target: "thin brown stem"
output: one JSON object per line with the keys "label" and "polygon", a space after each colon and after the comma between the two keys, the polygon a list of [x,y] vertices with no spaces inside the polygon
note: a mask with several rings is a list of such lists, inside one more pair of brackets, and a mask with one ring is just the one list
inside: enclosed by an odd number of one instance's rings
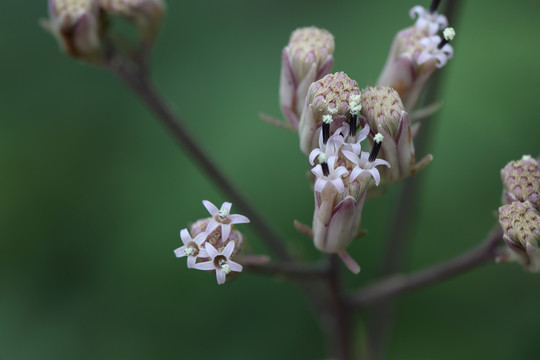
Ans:
{"label": "thin brown stem", "polygon": [[349,300],[351,306],[360,307],[370,306],[384,300],[388,300],[408,291],[414,290],[434,284],[456,276],[494,260],[497,255],[497,248],[502,240],[502,231],[498,223],[492,230],[481,245],[463,254],[441,264],[438,264],[426,269],[418,271],[410,275],[396,275],[390,276],[372,285],[366,287],[351,296]]}
{"label": "thin brown stem", "polygon": [[144,102],[152,111],[161,123],[183,147],[200,167],[223,193],[242,210],[247,217],[251,219],[251,224],[255,229],[260,237],[281,261],[289,261],[291,258],[277,233],[273,229],[219,168],[210,158],[196,139],[187,129],[182,119],[173,113],[152,85],[147,77],[145,67],[141,67],[137,64],[120,57],[111,56],[108,68],[127,84]]}

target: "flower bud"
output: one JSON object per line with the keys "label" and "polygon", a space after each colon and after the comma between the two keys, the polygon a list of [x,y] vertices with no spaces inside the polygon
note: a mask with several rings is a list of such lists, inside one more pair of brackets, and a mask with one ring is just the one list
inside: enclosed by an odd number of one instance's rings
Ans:
{"label": "flower bud", "polygon": [[444,66],[453,55],[453,47],[447,43],[455,37],[455,31],[451,28],[445,28],[441,36],[436,34],[446,26],[448,20],[442,15],[438,15],[436,11],[430,12],[420,7],[411,8],[411,18],[415,14],[419,15],[414,26],[401,30],[395,37],[386,63],[376,85],[390,86],[398,91],[408,112],[413,110],[427,81],[436,69]]}
{"label": "flower bud", "polygon": [[44,26],[57,38],[63,50],[70,56],[88,61],[97,62],[101,58],[100,42],[99,9],[97,0],[49,0],[49,10],[50,20],[44,22]]}
{"label": "flower bud", "polygon": [[386,181],[392,183],[397,182],[417,172],[429,163],[432,159],[431,155],[425,156],[418,164],[415,159],[415,153],[410,119],[404,107],[400,97],[397,91],[389,87],[383,86],[367,87],[362,91],[361,106],[361,121],[366,122],[372,130],[372,135],[377,132],[383,135],[384,139],[381,146],[381,157],[389,162],[391,167],[381,171],[382,178]]}
{"label": "flower bud", "polygon": [[535,272],[540,271],[540,214],[528,200],[524,202],[514,202],[499,208],[499,221],[504,233],[503,238],[508,247],[507,251],[497,258],[497,262],[516,261],[523,265],[528,271]]}
{"label": "flower bud", "polygon": [[540,166],[537,160],[529,156],[523,156],[521,160],[509,162],[501,171],[501,176],[504,188],[504,202],[509,203],[517,201],[523,202],[528,200],[537,210],[540,209]]}
{"label": "flower bud", "polygon": [[351,101],[354,105],[356,99],[360,93],[356,81],[352,80],[343,72],[339,72],[332,74],[328,74],[321,79],[311,84],[306,99],[299,126],[300,148],[307,155],[317,147],[320,132],[321,128],[328,127],[328,134],[334,133],[336,129],[340,128],[342,124],[350,118],[352,111],[356,110],[356,105],[352,110]]}
{"label": "flower bud", "polygon": [[280,80],[280,105],[285,116],[297,130],[298,126],[308,89],[311,83],[321,78],[325,75],[329,73],[333,65],[334,39],[331,33],[325,30],[314,27],[308,27],[295,30],[291,35],[289,43],[282,51],[282,62]]}
{"label": "flower bud", "polygon": [[134,22],[138,29],[141,36],[142,41],[148,43],[154,40],[158,32],[164,14],[165,6],[163,0],[99,0],[100,5],[103,10],[108,13],[124,17]]}

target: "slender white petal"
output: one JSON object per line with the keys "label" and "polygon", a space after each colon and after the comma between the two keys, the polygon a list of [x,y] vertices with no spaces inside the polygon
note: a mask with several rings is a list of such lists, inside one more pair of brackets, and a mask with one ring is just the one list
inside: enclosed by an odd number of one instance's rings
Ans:
{"label": "slender white petal", "polygon": [[226,278],[226,274],[222,271],[219,269],[217,269],[216,272],[216,276],[218,284],[222,284],[225,283]]}
{"label": "slender white petal", "polygon": [[214,262],[212,261],[205,261],[207,262],[203,262],[194,264],[192,268],[194,269],[203,270],[214,270],[215,268]]}
{"label": "slender white petal", "polygon": [[219,253],[215,247],[211,244],[207,242],[205,248],[208,254],[212,259],[219,255]]}
{"label": "slender white petal", "polygon": [[250,221],[247,217],[242,215],[237,214],[233,214],[229,216],[229,219],[232,221],[229,223],[234,224],[249,223]]}
{"label": "slender white petal", "polygon": [[222,237],[221,235],[222,241],[226,241],[229,237],[231,230],[231,225],[229,224],[223,224],[221,225]]}
{"label": "slender white petal", "polygon": [[190,242],[191,241],[193,241],[187,229],[182,229],[180,232],[180,236],[183,243],[186,244]]}
{"label": "slender white petal", "polygon": [[240,272],[244,269],[243,268],[242,265],[231,260],[228,260],[227,262],[229,265],[231,271]]}
{"label": "slender white petal", "polygon": [[206,200],[202,200],[203,204],[205,207],[209,212],[211,216],[214,216],[219,213],[219,209],[212,203]]}
{"label": "slender white petal", "polygon": [[185,245],[182,246],[174,250],[175,256],[178,258],[185,256]]}
{"label": "slender white petal", "polygon": [[207,225],[205,232],[207,234],[209,234],[213,232],[220,224],[215,219],[211,219]]}
{"label": "slender white petal", "polygon": [[187,267],[190,268],[194,268],[194,266],[196,263],[196,257],[192,256],[188,256],[187,263]]}
{"label": "slender white petal", "polygon": [[221,209],[226,211],[227,214],[231,213],[230,212],[230,208],[231,210],[232,203],[228,202],[224,202],[221,207]]}
{"label": "slender white petal", "polygon": [[229,241],[222,252],[222,255],[226,257],[228,259],[230,258],[234,250],[235,244],[235,242],[233,241]]}

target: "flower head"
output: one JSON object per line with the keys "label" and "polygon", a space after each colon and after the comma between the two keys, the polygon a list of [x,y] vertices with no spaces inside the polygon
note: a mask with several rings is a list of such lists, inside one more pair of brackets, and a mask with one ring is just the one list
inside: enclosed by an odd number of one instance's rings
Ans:
{"label": "flower head", "polygon": [[[367,87],[362,92],[362,100],[361,121],[368,124],[371,128],[373,140],[376,135],[375,131],[384,137],[385,141],[381,143],[381,158],[387,160],[391,167],[382,171],[382,177],[388,182],[392,183],[400,181],[418,171],[428,164],[431,160],[432,156],[428,155],[418,162],[416,162],[413,138],[413,133],[411,127],[411,122],[397,91],[389,87],[383,86]],[[374,141],[375,147],[378,141]]]}
{"label": "flower head", "polygon": [[187,256],[188,258],[187,264],[188,268],[193,268],[196,263],[197,258],[204,258],[208,256],[206,250],[201,246],[207,239],[206,233],[200,233],[194,238],[191,237],[187,229],[182,229],[180,232],[180,237],[184,245],[174,250],[176,257],[180,257]]}
{"label": "flower head", "polygon": [[283,112],[285,116],[297,130],[299,121],[308,89],[311,83],[321,78],[330,72],[333,64],[334,40],[332,34],[325,30],[314,27],[306,27],[295,30],[291,35],[288,45],[283,49],[282,56],[282,62],[280,84],[280,101]]}
{"label": "flower head", "polygon": [[501,176],[504,187],[504,192],[505,202],[509,203],[517,201],[523,202],[527,200],[540,211],[540,166],[538,161],[530,156],[526,155],[519,160],[509,162],[501,171]]}
{"label": "flower head", "polygon": [[320,131],[323,131],[323,141],[325,143],[333,133],[351,118],[351,109],[350,102],[352,102],[356,111],[358,108],[358,95],[360,95],[360,91],[356,82],[348,77],[345,73],[340,72],[333,74],[329,74],[310,85],[299,126],[300,146],[302,151],[307,155],[317,146]]}
{"label": "flower head", "polygon": [[508,247],[507,251],[502,253],[497,259],[498,262],[511,261],[516,261],[522,264],[528,270],[532,272],[536,272],[540,271],[540,214],[528,200],[524,202],[514,202],[499,208],[499,221],[504,232],[503,238]]}
{"label": "flower head", "polygon": [[208,261],[198,263],[193,266],[195,269],[204,270],[215,270],[217,280],[218,284],[223,284],[226,279],[226,275],[232,271],[237,272],[242,272],[242,266],[231,259],[235,246],[234,241],[229,241],[223,249],[219,250],[207,242],[206,245],[206,251],[210,260]]}
{"label": "flower head", "polygon": [[209,212],[212,217],[208,224],[206,229],[206,233],[209,234],[213,232],[218,226],[221,226],[221,233],[222,241],[226,241],[228,239],[231,232],[231,227],[233,224],[248,223],[251,221],[248,218],[242,215],[236,214],[230,214],[230,210],[232,205],[230,202],[224,202],[219,210],[214,204],[206,200],[203,200],[203,204]]}

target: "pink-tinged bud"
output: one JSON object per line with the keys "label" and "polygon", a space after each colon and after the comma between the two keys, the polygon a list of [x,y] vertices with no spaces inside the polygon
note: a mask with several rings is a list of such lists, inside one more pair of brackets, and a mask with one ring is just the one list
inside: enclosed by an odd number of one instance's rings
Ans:
{"label": "pink-tinged bud", "polygon": [[280,80],[280,105],[285,116],[297,130],[309,86],[314,82],[330,72],[333,65],[334,39],[332,34],[325,30],[314,27],[307,27],[295,30],[291,35],[289,43],[282,51],[282,62]]}
{"label": "pink-tinged bud", "polygon": [[332,74],[328,74],[321,79],[311,84],[306,99],[299,126],[300,148],[307,155],[318,146],[319,135],[321,128],[328,127],[328,131],[327,135],[333,134],[344,122],[348,121],[351,116],[352,111],[355,116],[358,109],[356,102],[360,91],[356,82],[342,72]]}
{"label": "pink-tinged bud", "polygon": [[523,156],[521,160],[509,162],[501,171],[501,176],[504,188],[504,203],[511,203],[516,201],[520,202],[529,201],[537,210],[540,209],[540,166],[537,160],[529,156]]}
{"label": "pink-tinged bud", "polygon": [[499,221],[504,233],[503,238],[508,247],[497,259],[497,262],[516,261],[523,265],[528,271],[535,272],[540,271],[540,214],[528,200],[524,202],[514,202],[499,208]]}
{"label": "pink-tinged bud", "polygon": [[432,159],[432,155],[427,155],[420,161],[416,163],[411,122],[409,116],[405,109],[397,91],[389,87],[383,86],[367,87],[362,92],[361,107],[361,122],[367,123],[371,127],[372,137],[377,133],[383,134],[384,140],[381,146],[381,158],[387,160],[391,167],[381,171],[382,178],[389,183],[395,183],[415,173],[427,165]]}
{"label": "pink-tinged bud", "polygon": [[49,0],[49,11],[50,19],[48,22],[44,22],[44,26],[57,38],[63,50],[72,57],[94,62],[99,61],[101,56],[100,41],[99,10],[97,0]]}
{"label": "pink-tinged bud", "polygon": [[138,29],[143,42],[153,42],[159,30],[165,10],[165,3],[161,0],[98,0],[102,9],[108,13],[124,17],[134,22]]}
{"label": "pink-tinged bud", "polygon": [[[433,16],[424,10],[424,15],[420,16],[414,26],[401,30],[395,37],[387,61],[379,78],[377,84],[391,87],[398,91],[408,112],[413,110],[427,81],[436,69],[444,66],[453,55],[453,49],[449,42],[455,37],[455,31],[451,28],[444,28],[440,27],[446,24],[446,18],[442,19],[435,11]],[[438,30],[443,30],[441,35],[437,35]]]}

